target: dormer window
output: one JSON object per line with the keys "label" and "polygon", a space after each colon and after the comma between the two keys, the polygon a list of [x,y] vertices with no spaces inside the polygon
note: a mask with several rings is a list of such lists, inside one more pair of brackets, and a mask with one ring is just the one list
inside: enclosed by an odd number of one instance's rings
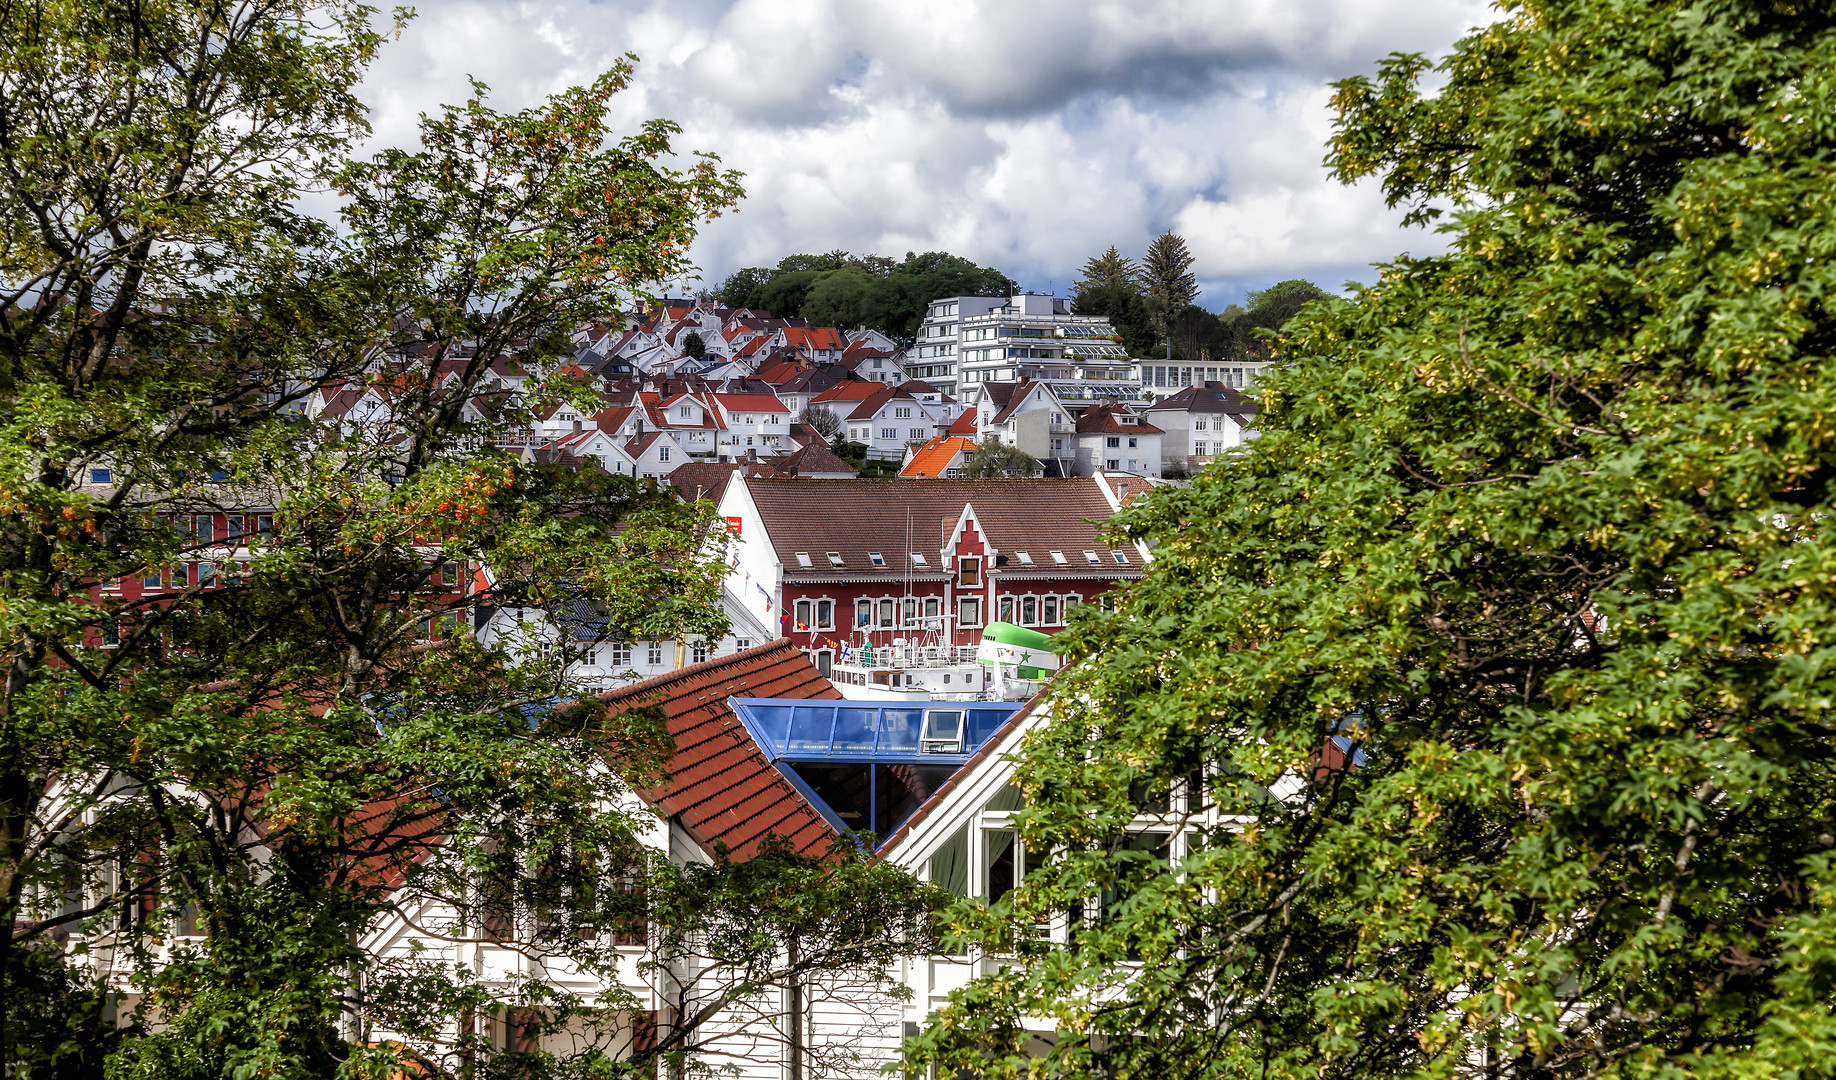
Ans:
{"label": "dormer window", "polygon": [[1056,565],[1068,565],[1068,559],[1062,551],[1056,550],[1052,550],[1049,554]]}
{"label": "dormer window", "polygon": [[807,552],[800,551],[795,553],[799,566],[806,568],[812,567],[813,563],[811,557]]}
{"label": "dormer window", "polygon": [[826,553],[826,556],[832,568],[845,568],[845,562],[840,553],[832,551]]}
{"label": "dormer window", "polygon": [[876,567],[883,567],[887,564],[881,552],[869,552],[869,556],[871,564]]}
{"label": "dormer window", "polygon": [[1092,565],[1101,565],[1101,559],[1098,553],[1093,550],[1085,550],[1084,555],[1088,563]]}
{"label": "dormer window", "polygon": [[1033,561],[1029,552],[1025,551],[1018,551],[1014,554],[1020,564],[1029,566],[1033,565]]}

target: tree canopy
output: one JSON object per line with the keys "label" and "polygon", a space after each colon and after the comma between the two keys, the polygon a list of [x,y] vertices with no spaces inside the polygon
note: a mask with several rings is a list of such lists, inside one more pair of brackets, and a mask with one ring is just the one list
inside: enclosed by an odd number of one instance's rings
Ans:
{"label": "tree canopy", "polygon": [[962,476],[977,478],[995,478],[1032,477],[1040,475],[1041,466],[1038,460],[1018,448],[1002,442],[992,435],[983,439],[966,458],[962,467]]}
{"label": "tree canopy", "polygon": [[[1263,379],[1257,439],[1184,489],[1162,489],[1121,515],[1124,532],[1155,544],[1151,567],[1105,611],[1086,604],[1062,643],[1071,664],[1050,689],[1050,723],[1022,751],[1023,843],[1053,856],[998,905],[959,913],[964,938],[1012,959],[952,998],[909,1060],[1012,1076],[1027,1066],[1025,1018],[1042,1018],[1060,1034],[1026,1075],[1237,1077],[1829,1077],[1836,1030],[1835,546],[1836,398],[1832,167],[1836,22],[1826,8],[1760,2],[1527,0],[1463,40],[1442,64],[1404,55],[1338,85],[1330,167],[1345,181],[1375,176],[1393,203],[1445,228],[1446,254],[1391,261],[1346,303],[1312,306],[1284,328],[1281,366]],[[1076,951],[1037,945],[1029,928],[1070,908]],[[1131,842],[1129,827],[1162,829],[1169,842]]]}
{"label": "tree canopy", "polygon": [[801,317],[819,325],[867,326],[900,341],[911,342],[930,302],[944,296],[1011,296],[1020,287],[1003,273],[944,252],[908,253],[902,261],[874,255],[856,257],[840,251],[819,255],[793,255],[783,258],[775,269],[747,268],[734,272],[715,292],[722,305],[766,308],[775,315]]}
{"label": "tree canopy", "polygon": [[1143,296],[1150,313],[1164,332],[1171,319],[1194,302],[1198,295],[1196,280],[1191,268],[1195,260],[1183,238],[1169,231],[1156,238],[1150,245],[1142,260],[1139,278]]}
{"label": "tree canopy", "polygon": [[1122,255],[1113,243],[1101,256],[1094,256],[1087,260],[1074,287],[1074,291],[1122,286],[1138,286],[1141,276],[1141,268],[1135,261]]}
{"label": "tree canopy", "polygon": [[[603,641],[720,634],[718,528],[654,483],[524,462],[496,439],[583,392],[560,368],[569,335],[650,283],[680,274],[697,228],[740,198],[738,175],[678,147],[667,120],[615,132],[607,114],[634,61],[522,111],[493,110],[484,89],[423,119],[419,147],[353,155],[366,121],[353,87],[381,44],[368,8],[332,1],[304,19],[292,3],[81,2],[0,7],[0,481],[0,657],[0,1063],[14,1077],[451,1076],[463,1063],[417,1038],[457,1021],[464,1069],[501,1075],[483,1021],[516,1008],[557,1024],[642,1004],[618,995],[585,1002],[534,976],[488,987],[467,967],[354,947],[380,919],[438,901],[459,923],[420,931],[477,941],[488,919],[515,947],[591,975],[614,972],[617,936],[649,918],[631,881],[655,880],[662,898],[681,869],[638,848],[630,787],[655,782],[672,749],[654,719],[556,707],[578,693],[565,668]],[[604,626],[532,655],[483,647],[458,625],[480,603],[598,611]],[[808,889],[820,868],[783,858],[758,869],[697,871],[697,891],[746,890],[773,865]],[[626,1070],[589,1038],[572,1054],[520,1061],[521,1076]],[[337,395],[368,395],[387,406],[361,425],[304,408]],[[835,880],[898,909],[884,879],[841,860]],[[341,230],[296,211],[295,197],[313,187],[337,197]],[[532,376],[510,394],[490,374],[503,360]],[[495,576],[486,598],[463,588],[481,566]],[[797,925],[768,911],[746,934]],[[376,1030],[398,1032],[410,1045],[379,1045]]]}

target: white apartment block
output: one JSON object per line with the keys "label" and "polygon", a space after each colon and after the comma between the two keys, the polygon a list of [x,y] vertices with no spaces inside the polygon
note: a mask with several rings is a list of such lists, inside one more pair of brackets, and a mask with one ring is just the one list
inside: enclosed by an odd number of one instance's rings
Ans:
{"label": "white apartment block", "polygon": [[906,365],[909,372],[954,394],[964,393],[981,383],[1032,380],[1049,383],[1059,398],[1073,408],[1104,400],[1134,400],[1142,398],[1139,372],[1107,318],[1076,314],[1071,301],[1046,295],[1024,294],[1005,298],[965,297],[945,298],[932,302]]}

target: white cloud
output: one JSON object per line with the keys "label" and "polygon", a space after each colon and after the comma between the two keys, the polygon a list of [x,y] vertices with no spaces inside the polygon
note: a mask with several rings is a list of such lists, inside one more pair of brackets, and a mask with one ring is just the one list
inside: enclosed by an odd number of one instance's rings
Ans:
{"label": "white cloud", "polygon": [[1064,289],[1084,259],[1112,243],[1136,254],[1163,228],[1181,230],[1194,251],[1210,307],[1238,299],[1243,290],[1287,277],[1311,275],[1332,286],[1373,259],[1437,246],[1432,235],[1402,230],[1373,189],[1338,187],[1319,166],[1329,126],[1324,87],[1331,78],[1364,72],[1391,50],[1439,52],[1489,13],[1478,0],[1088,0],[932,0],[705,0],[531,3],[457,0],[429,6],[373,70],[367,87],[380,143],[413,140],[415,114],[464,95],[468,72],[491,84],[498,107],[520,108],[565,85],[587,80],[626,50],[642,56],[638,79],[616,110],[628,122],[659,114],[683,124],[683,149],[712,150],[747,175],[747,202],[705,231],[694,252],[710,279],[796,251],[903,252],[942,249],[1002,268],[1030,287]]}

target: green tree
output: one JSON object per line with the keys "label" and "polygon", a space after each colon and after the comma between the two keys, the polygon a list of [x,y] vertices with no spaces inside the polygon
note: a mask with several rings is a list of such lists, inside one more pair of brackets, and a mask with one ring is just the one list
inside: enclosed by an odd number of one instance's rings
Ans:
{"label": "green tree", "polygon": [[[1021,1062],[1023,1017],[1044,1017],[1060,1034],[1030,1075],[1237,1077],[1829,1077],[1836,1025],[1836,770],[1831,741],[1836,383],[1830,176],[1836,29],[1828,9],[1755,2],[1530,2],[1463,40],[1438,68],[1409,55],[1339,85],[1331,167],[1346,181],[1372,177],[1419,221],[1445,215],[1447,253],[1394,261],[1347,303],[1312,306],[1286,327],[1252,443],[1183,490],[1159,491],[1122,516],[1122,529],[1157,546],[1145,579],[1060,638],[1073,664],[1052,686],[1052,723],[1023,749],[1026,850],[1062,852],[992,910],[960,913],[967,938],[1015,959],[955,997],[910,1060],[1003,1075]],[[1032,917],[1076,909],[1076,953],[1032,943]],[[1121,839],[1146,803],[1175,846]]]}
{"label": "green tree", "polygon": [[815,325],[849,327],[879,323],[885,292],[883,279],[876,278],[860,267],[848,266],[826,275],[809,290],[801,306],[801,316]]}
{"label": "green tree", "polygon": [[762,306],[762,289],[770,280],[772,272],[769,268],[747,267],[736,271],[722,282],[715,294],[718,301],[722,306],[733,308],[750,308]]}
{"label": "green tree", "polygon": [[1086,290],[1119,286],[1136,287],[1141,277],[1141,267],[1131,259],[1122,256],[1116,246],[1112,245],[1102,255],[1089,258],[1082,269],[1080,277],[1073,287],[1075,291],[1082,292]]}
{"label": "green tree", "polygon": [[706,354],[706,345],[699,331],[691,330],[684,337],[682,347],[683,354],[697,361],[702,360]]}
{"label": "green tree", "polygon": [[1106,317],[1121,337],[1131,356],[1144,357],[1152,355],[1159,340],[1155,327],[1138,287],[1132,281],[1096,286],[1080,285],[1073,297],[1076,311],[1081,314]]}
{"label": "green tree", "polygon": [[1169,231],[1156,238],[1150,245],[1142,261],[1139,281],[1145,305],[1163,337],[1167,335],[1170,322],[1198,297],[1195,275],[1190,271],[1194,260],[1182,237]]}
{"label": "green tree", "polygon": [[759,292],[760,305],[777,317],[798,317],[809,293],[824,277],[836,272],[832,270],[798,269],[775,273],[771,279]]}
{"label": "green tree", "polygon": [[965,477],[988,478],[1034,477],[1041,475],[1041,466],[1039,461],[1016,447],[1004,443],[994,436],[988,436],[980,442],[964,461],[962,472]]}
{"label": "green tree", "polygon": [[[512,1008],[532,1023],[592,1025],[602,1010],[641,1005],[616,993],[587,1003],[536,977],[493,992],[466,969],[354,947],[381,918],[435,901],[457,906],[476,938],[483,918],[513,909],[538,913],[524,947],[591,976],[616,974],[615,933],[629,930],[645,892],[616,887],[646,873],[666,900],[675,864],[646,857],[633,838],[643,819],[617,809],[635,783],[655,783],[671,749],[655,723],[551,705],[576,693],[565,667],[601,641],[719,634],[717,528],[662,489],[624,477],[530,465],[496,447],[496,438],[558,403],[595,404],[563,367],[570,333],[646,283],[678,276],[699,223],[739,198],[737,175],[677,148],[666,120],[621,135],[607,124],[611,97],[631,80],[632,61],[520,113],[491,110],[483,92],[424,118],[419,148],[352,158],[365,118],[352,89],[381,42],[364,7],[150,2],[0,6],[0,505],[0,651],[0,1055],[10,1076],[391,1076],[401,1051],[373,1044],[379,1026],[413,1037],[460,1018],[475,1075],[607,1075],[617,1069],[589,1039],[573,1055],[511,1063],[481,1040],[480,1018]],[[476,603],[603,611],[599,641],[562,640],[551,654],[484,648],[459,626]],[[388,409],[364,425],[309,418],[297,406],[330,393],[375,393]],[[495,391],[489,365],[510,354],[536,375],[512,400]],[[341,230],[294,211],[308,187],[339,198]],[[778,860],[746,871],[752,892],[774,867],[820,897],[815,867]],[[496,572],[489,596],[461,594],[478,565]],[[452,1058],[423,1064],[425,1075],[452,1075]]]}
{"label": "green tree", "polygon": [[1255,360],[1266,360],[1271,357],[1270,340],[1273,332],[1279,331],[1310,302],[1334,299],[1329,293],[1310,282],[1300,279],[1291,279],[1248,293],[1248,307],[1233,305],[1218,315],[1218,326],[1215,332],[1216,355]]}

